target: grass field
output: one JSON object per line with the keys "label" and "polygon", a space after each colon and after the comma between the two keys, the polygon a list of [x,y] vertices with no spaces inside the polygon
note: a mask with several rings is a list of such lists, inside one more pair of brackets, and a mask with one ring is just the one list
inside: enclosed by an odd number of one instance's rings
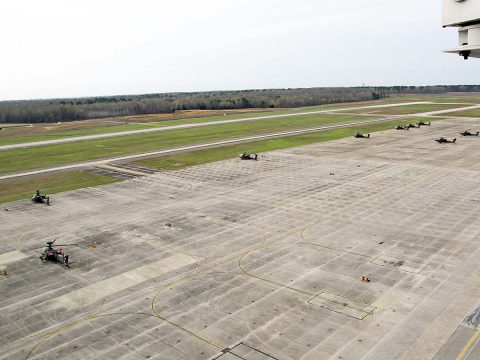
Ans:
{"label": "grass field", "polygon": [[57,173],[26,178],[18,180],[8,180],[0,182],[0,203],[2,203],[31,198],[36,189],[40,189],[45,194],[51,194],[93,186],[97,186],[115,182],[118,180],[110,178],[86,172],[78,171],[71,172]]}
{"label": "grass field", "polygon": [[0,132],[0,138],[4,137],[28,135],[39,135],[66,131],[87,130],[91,130],[95,131],[96,128],[105,128],[117,126],[122,127],[126,122],[129,124],[143,124],[150,125],[172,120],[193,119],[211,117],[220,117],[224,115],[247,115],[250,113],[265,113],[277,111],[282,111],[282,109],[233,109],[231,110],[200,110],[178,111],[175,113],[166,113],[127,116],[112,118],[105,118],[56,123],[15,124],[6,124],[0,123],[0,127],[8,131],[4,133]]}
{"label": "grass field", "polygon": [[480,92],[473,92],[469,93],[454,93],[432,94],[409,94],[393,95],[386,100],[393,100],[401,102],[409,102],[422,101],[436,103],[456,103],[463,104],[476,104],[480,103]]}
{"label": "grass field", "polygon": [[238,155],[244,152],[255,153],[260,153],[310,144],[329,141],[352,136],[356,132],[363,132],[363,133],[389,130],[397,124],[403,124],[408,122],[389,121],[389,122],[338,129],[323,132],[298,135],[226,146],[219,147],[196,151],[186,152],[153,158],[144,159],[132,162],[135,164],[155,169],[172,170],[192,166],[238,157]]}
{"label": "grass field", "polygon": [[105,126],[101,126],[89,129],[89,128],[77,130],[52,131],[44,134],[26,135],[17,135],[9,136],[7,131],[3,132],[0,137],[0,145],[6,145],[30,142],[49,140],[72,137],[88,135],[92,135],[116,132],[136,130],[151,128],[152,126],[140,124],[126,124],[128,125]]}
{"label": "grass field", "polygon": [[0,145],[5,145],[29,142],[49,140],[72,137],[90,135],[95,135],[108,133],[129,131],[163,127],[175,125],[207,123],[228,120],[232,120],[244,118],[254,118],[264,116],[286,114],[294,112],[292,111],[280,111],[276,112],[265,112],[219,116],[195,118],[176,120],[167,120],[159,122],[143,123],[130,123],[112,126],[113,125],[104,125],[92,128],[69,130],[52,131],[31,135],[25,135],[7,136],[7,130],[0,134]]}
{"label": "grass field", "polygon": [[38,147],[17,149],[0,152],[0,173],[7,173],[78,162],[122,155],[208,142],[245,136],[312,127],[358,121],[357,117],[353,115],[310,115],[287,118],[281,118],[264,120],[260,121],[208,126],[199,128],[176,130],[118,137],[96,140],[53,145]]}
{"label": "grass field", "polygon": [[401,95],[398,97],[407,97],[414,100],[411,101],[429,101],[437,103],[457,103],[476,104],[480,103],[480,93],[448,93],[444,94],[428,94],[406,95]]}
{"label": "grass field", "polygon": [[[97,126],[66,130],[62,127],[55,124],[43,125],[36,125],[42,128],[29,134],[34,128],[24,128],[20,131],[17,127],[15,131],[16,134],[12,134],[10,130],[0,131],[0,146],[28,142],[41,141],[57,139],[80,136],[104,134],[108,133],[129,131],[171,126],[176,125],[206,123],[213,123],[218,121],[233,120],[245,118],[253,118],[265,116],[288,114],[298,112],[310,112],[329,108],[325,106],[320,107],[315,107],[274,111],[241,113],[226,115],[206,116],[191,118],[157,121],[154,116],[149,116],[152,120],[149,122],[142,122],[138,123],[128,122],[125,124],[116,124],[99,122]],[[119,122],[125,118],[119,118]]]}
{"label": "grass field", "polygon": [[470,117],[479,117],[480,119],[480,109],[472,109],[474,110],[469,110],[458,112],[450,113],[444,115],[446,116],[451,116]]}
{"label": "grass field", "polygon": [[[38,147],[17,149],[0,152],[0,173],[9,173],[85,161],[143,152],[177,147],[208,142],[254,135],[319,126],[353,122],[359,119],[353,115],[311,115],[292,118],[284,118],[231,124],[207,126],[205,127],[127,136],[96,140]],[[420,119],[409,119],[408,122],[418,121]]]}
{"label": "grass field", "polygon": [[414,105],[403,106],[395,107],[388,107],[376,109],[355,110],[351,112],[358,113],[366,113],[374,115],[407,115],[425,112],[444,110],[452,109],[466,106],[464,105],[459,105],[437,104],[416,104]]}
{"label": "grass field", "polygon": [[[399,98],[395,97],[381,100],[364,102],[336,104],[289,109],[271,109],[268,111],[261,111],[257,109],[256,111],[226,111],[227,115],[218,115],[222,112],[218,112],[206,111],[205,114],[217,114],[213,116],[201,115],[202,111],[190,112],[186,112],[191,116],[195,115],[198,117],[187,118],[183,115],[161,114],[125,117],[107,120],[92,120],[58,124],[38,124],[32,127],[13,128],[0,131],[0,145],[6,145],[66,138],[79,136],[94,135],[110,133],[186,124],[193,124],[213,122],[225,120],[233,120],[243,118],[252,118],[271,115],[276,115],[327,110],[339,110],[344,108],[368,106],[409,101],[409,98]],[[381,110],[369,109],[355,111],[356,113],[369,112],[378,112]],[[121,124],[122,121],[127,121],[127,124]]]}

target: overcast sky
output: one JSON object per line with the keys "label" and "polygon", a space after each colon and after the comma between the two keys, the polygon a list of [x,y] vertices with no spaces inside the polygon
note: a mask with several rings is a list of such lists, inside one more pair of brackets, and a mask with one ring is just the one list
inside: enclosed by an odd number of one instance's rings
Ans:
{"label": "overcast sky", "polygon": [[0,28],[0,100],[185,91],[330,86],[452,84],[480,84],[480,60],[465,61],[456,55],[444,54],[440,50],[457,46],[457,30],[441,28],[441,0],[153,0],[16,0],[2,2]]}

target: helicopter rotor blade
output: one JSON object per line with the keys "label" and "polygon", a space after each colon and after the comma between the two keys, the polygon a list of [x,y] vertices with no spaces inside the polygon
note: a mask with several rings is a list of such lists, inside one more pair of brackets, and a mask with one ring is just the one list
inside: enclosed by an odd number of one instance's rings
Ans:
{"label": "helicopter rotor blade", "polygon": [[22,251],[31,251],[45,248],[48,246],[44,245],[39,247],[34,248],[22,249]]}
{"label": "helicopter rotor blade", "polygon": [[[44,249],[48,247],[48,244],[33,248],[23,249],[23,251],[31,251],[40,249]],[[56,247],[75,246],[79,246],[81,244],[62,244],[58,245],[53,245]]]}

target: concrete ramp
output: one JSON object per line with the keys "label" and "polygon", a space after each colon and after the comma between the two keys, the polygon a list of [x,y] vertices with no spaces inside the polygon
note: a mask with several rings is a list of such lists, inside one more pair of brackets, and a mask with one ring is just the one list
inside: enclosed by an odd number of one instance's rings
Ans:
{"label": "concrete ramp", "polygon": [[10,252],[6,253],[0,255],[0,266],[6,265],[26,258],[28,257],[28,255],[20,251],[15,250],[15,251]]}
{"label": "concrete ramp", "polygon": [[83,307],[94,303],[116,293],[172,271],[176,270],[185,266],[195,263],[195,259],[186,255],[178,254],[144,266],[135,269],[96,283],[92,284],[59,297],[54,301],[54,307],[63,307],[70,310],[80,307]]}

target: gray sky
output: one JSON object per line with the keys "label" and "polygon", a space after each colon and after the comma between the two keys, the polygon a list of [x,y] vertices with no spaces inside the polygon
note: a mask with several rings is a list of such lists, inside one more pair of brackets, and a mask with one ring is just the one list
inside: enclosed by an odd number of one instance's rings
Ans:
{"label": "gray sky", "polygon": [[441,53],[442,49],[455,47],[457,43],[456,30],[441,28],[441,1],[434,0],[141,0],[17,0],[2,2],[0,29],[0,100],[181,91],[328,86],[452,84],[480,84],[480,60],[463,61],[459,56]]}

